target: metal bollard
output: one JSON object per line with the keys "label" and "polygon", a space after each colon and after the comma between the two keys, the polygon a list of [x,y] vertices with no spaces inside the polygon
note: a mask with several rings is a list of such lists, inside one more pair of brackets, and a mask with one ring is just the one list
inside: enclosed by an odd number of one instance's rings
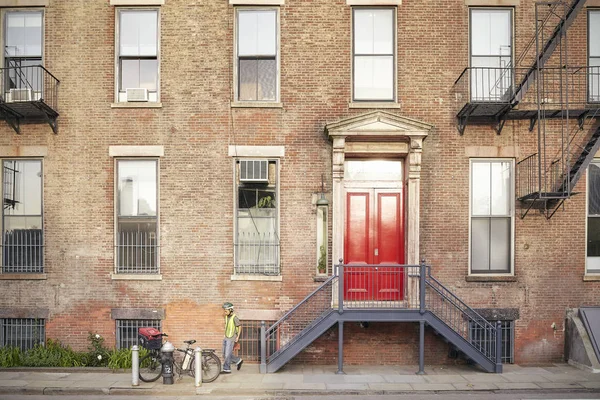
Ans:
{"label": "metal bollard", "polygon": [[202,386],[202,373],[203,375],[201,359],[202,355],[202,351],[200,347],[196,347],[195,352],[195,357],[194,361],[195,365],[195,386],[198,387]]}
{"label": "metal bollard", "polygon": [[174,375],[173,366],[174,360],[173,355],[175,348],[170,342],[166,342],[161,349],[161,358],[163,369],[162,367],[163,384],[174,384]]}
{"label": "metal bollard", "polygon": [[136,344],[132,348],[132,386],[139,386],[139,348]]}

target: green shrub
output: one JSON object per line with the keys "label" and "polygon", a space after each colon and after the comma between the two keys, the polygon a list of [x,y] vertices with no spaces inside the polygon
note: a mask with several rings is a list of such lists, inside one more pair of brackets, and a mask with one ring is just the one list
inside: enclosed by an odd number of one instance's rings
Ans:
{"label": "green shrub", "polygon": [[15,367],[21,365],[21,361],[22,353],[19,347],[2,347],[0,350],[0,367],[5,368]]}
{"label": "green shrub", "polygon": [[48,338],[46,345],[40,344],[35,345],[32,349],[27,350],[21,357],[21,366],[32,367],[77,367],[85,365],[81,354],[74,351],[68,346],[61,345],[59,341],[54,341]]}

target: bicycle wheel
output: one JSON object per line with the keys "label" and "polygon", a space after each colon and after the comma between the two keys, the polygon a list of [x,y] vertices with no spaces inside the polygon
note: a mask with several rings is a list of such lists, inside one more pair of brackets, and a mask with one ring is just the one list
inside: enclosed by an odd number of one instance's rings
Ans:
{"label": "bicycle wheel", "polygon": [[160,356],[154,353],[150,353],[140,359],[139,368],[139,378],[144,382],[153,382],[159,379],[161,375],[162,371],[162,366]]}
{"label": "bicycle wheel", "polygon": [[212,382],[217,379],[221,371],[221,362],[217,355],[212,352],[202,352],[202,370],[203,368],[202,382],[207,383]]}

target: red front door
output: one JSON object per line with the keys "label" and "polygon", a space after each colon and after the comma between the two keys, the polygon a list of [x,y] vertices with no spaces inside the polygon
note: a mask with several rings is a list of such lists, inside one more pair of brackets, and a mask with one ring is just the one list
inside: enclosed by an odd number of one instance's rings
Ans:
{"label": "red front door", "polygon": [[[347,190],[347,197],[344,260],[344,264],[350,264],[346,269],[344,285],[345,300],[403,300],[404,270],[389,266],[403,264],[405,260],[404,243],[403,202],[401,190],[371,189]],[[387,267],[365,267],[366,264],[385,265]]]}

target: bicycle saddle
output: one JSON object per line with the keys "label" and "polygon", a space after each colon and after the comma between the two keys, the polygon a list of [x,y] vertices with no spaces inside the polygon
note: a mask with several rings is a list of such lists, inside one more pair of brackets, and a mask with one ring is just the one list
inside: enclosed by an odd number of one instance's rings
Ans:
{"label": "bicycle saddle", "polygon": [[192,344],[196,343],[196,340],[187,340],[189,341],[185,341],[183,342],[189,345],[193,345]]}

